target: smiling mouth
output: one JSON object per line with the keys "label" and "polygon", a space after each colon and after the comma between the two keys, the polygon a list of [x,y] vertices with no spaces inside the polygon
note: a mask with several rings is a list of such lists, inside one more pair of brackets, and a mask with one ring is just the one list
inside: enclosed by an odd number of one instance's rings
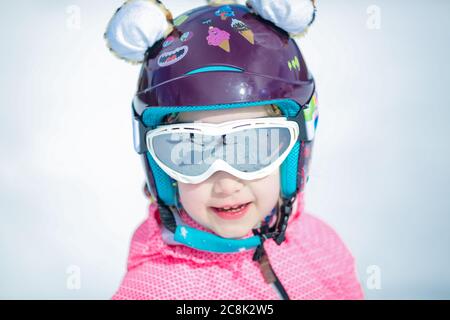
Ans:
{"label": "smiling mouth", "polygon": [[237,212],[241,210],[244,206],[249,204],[251,202],[249,202],[238,205],[231,206],[217,207],[213,207],[211,208],[215,209],[219,211],[230,212]]}
{"label": "smiling mouth", "polygon": [[223,219],[228,220],[238,219],[245,215],[247,213],[250,206],[251,202],[249,202],[239,205],[232,206],[218,207],[210,207],[213,211],[215,213],[220,217]]}

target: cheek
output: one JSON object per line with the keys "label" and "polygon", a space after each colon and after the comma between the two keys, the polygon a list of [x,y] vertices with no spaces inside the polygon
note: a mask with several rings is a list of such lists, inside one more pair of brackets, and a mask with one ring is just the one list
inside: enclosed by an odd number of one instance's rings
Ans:
{"label": "cheek", "polygon": [[179,199],[185,210],[189,213],[199,213],[203,211],[198,209],[205,208],[205,203],[207,203],[209,193],[207,190],[207,186],[200,184],[185,184],[178,182]]}
{"label": "cheek", "polygon": [[255,181],[252,185],[253,192],[257,200],[257,204],[260,209],[271,210],[276,204],[278,200],[280,193],[280,178],[279,169],[272,174],[259,180]]}

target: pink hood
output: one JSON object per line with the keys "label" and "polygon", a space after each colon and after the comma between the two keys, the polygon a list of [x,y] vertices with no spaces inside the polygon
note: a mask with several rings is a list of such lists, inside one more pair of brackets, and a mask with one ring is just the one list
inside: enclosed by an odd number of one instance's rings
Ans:
{"label": "pink hood", "polygon": [[[163,240],[157,205],[153,203],[149,208],[149,216],[136,231],[132,239],[128,261],[127,273],[113,299],[191,299],[270,300],[279,299],[279,295],[273,286],[265,282],[257,262],[252,261],[254,250],[235,253],[214,253],[196,250],[182,245],[170,245]],[[266,241],[264,245],[272,267],[291,299],[363,299],[363,294],[355,273],[355,263],[351,254],[334,230],[317,218],[305,213],[301,214],[303,207],[302,201],[295,214],[291,216],[286,235],[286,240],[279,246],[272,240]],[[198,229],[205,230],[186,215],[181,216],[185,223]]]}

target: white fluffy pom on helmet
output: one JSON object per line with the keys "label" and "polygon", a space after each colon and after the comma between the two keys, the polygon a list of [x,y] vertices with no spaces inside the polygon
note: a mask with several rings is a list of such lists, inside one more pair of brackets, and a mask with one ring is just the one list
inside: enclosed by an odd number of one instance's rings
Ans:
{"label": "white fluffy pom on helmet", "polygon": [[293,37],[302,35],[313,22],[316,14],[316,9],[315,0],[247,0],[247,5],[263,18],[272,22],[277,26],[287,32]]}
{"label": "white fluffy pom on helmet", "polygon": [[[104,35],[107,45],[114,54],[128,62],[139,63],[144,60],[147,50],[160,40],[167,37],[174,29],[172,13],[158,0],[128,0],[115,12],[108,25]],[[289,33],[293,37],[302,35],[312,23],[314,20],[316,11],[315,0],[247,0],[246,5],[257,14]],[[207,0],[209,5],[219,5],[237,3],[237,0]]]}
{"label": "white fluffy pom on helmet", "polygon": [[173,31],[173,19],[171,13],[158,0],[129,0],[122,5],[116,12],[110,21],[104,36],[110,50],[120,58],[133,63],[139,63],[144,60],[146,51],[158,41],[166,37]]}

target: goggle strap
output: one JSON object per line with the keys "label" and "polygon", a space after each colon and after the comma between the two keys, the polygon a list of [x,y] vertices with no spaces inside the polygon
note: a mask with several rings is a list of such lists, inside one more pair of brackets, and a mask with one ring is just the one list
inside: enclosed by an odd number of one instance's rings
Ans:
{"label": "goggle strap", "polygon": [[133,136],[134,150],[139,154],[143,154],[147,152],[148,150],[146,143],[146,138],[147,132],[151,130],[151,128],[145,127],[143,123],[135,113],[134,111],[134,107],[132,105],[132,118]]}
{"label": "goggle strap", "polygon": [[299,140],[304,141],[309,141],[313,140],[314,136],[314,132],[309,132],[312,130],[308,130],[308,123],[306,120],[305,111],[308,110],[309,106],[310,105],[306,105],[306,106],[300,109],[296,116],[292,117],[287,117],[287,120],[290,121],[296,122],[299,128]]}

